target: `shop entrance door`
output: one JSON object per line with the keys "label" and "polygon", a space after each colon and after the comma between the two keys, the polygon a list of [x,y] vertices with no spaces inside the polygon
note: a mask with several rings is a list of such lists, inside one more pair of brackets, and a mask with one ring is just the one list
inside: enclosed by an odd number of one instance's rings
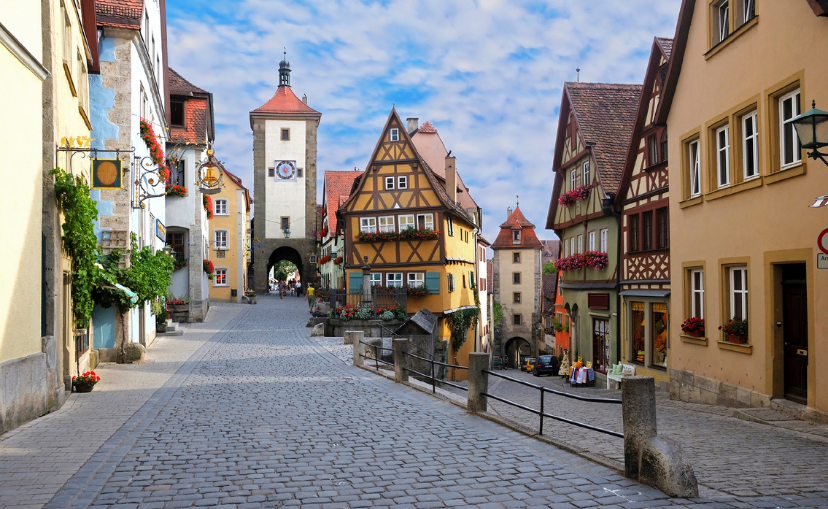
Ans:
{"label": "shop entrance door", "polygon": [[807,314],[807,292],[805,282],[783,282],[783,323],[784,357],[784,388],[785,398],[801,404],[807,404],[808,329]]}
{"label": "shop entrance door", "polygon": [[598,319],[593,319],[593,369],[604,374],[610,362],[610,324],[608,320]]}

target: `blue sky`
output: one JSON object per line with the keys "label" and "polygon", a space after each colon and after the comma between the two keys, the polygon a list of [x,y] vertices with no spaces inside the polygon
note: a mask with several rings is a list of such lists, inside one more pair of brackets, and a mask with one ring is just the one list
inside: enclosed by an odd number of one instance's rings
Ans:
{"label": "blue sky", "polygon": [[578,66],[582,82],[641,83],[654,36],[673,37],[680,0],[525,0],[304,0],[225,0],[218,2],[167,0],[169,65],[190,81],[214,94],[217,155],[247,184],[252,184],[252,135],[247,114],[270,99],[278,86],[278,63],[286,46],[292,69],[291,83],[297,96],[308,95],[308,105],[323,113],[318,139],[319,197],[321,203],[322,172],[364,168],[393,104],[402,118],[415,117],[432,122],[457,160],[457,167],[476,201],[484,210],[484,235],[492,242],[517,194],[525,216],[537,225],[539,238],[555,238],[554,233],[543,229],[552,189],[551,165],[563,82],[575,80]]}

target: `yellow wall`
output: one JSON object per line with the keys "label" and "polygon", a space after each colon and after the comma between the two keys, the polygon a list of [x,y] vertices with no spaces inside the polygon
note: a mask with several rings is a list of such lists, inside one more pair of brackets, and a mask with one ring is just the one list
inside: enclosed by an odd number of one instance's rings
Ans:
{"label": "yellow wall", "polygon": [[[0,74],[4,83],[4,91],[0,96],[0,119],[5,119],[0,126],[0,152],[4,157],[3,168],[0,172],[9,189],[0,202],[0,216],[5,228],[1,259],[5,269],[6,278],[0,290],[0,362],[40,352],[41,292],[41,261],[42,145],[42,81],[0,43]],[[19,6],[0,14],[0,20],[35,55],[41,56],[40,2],[22,2]]]}
{"label": "yellow wall", "polygon": [[[706,27],[708,22],[707,2],[697,2],[682,69],[668,121],[670,155],[677,164],[670,164],[670,203],[673,306],[671,325],[672,367],[776,397],[783,397],[782,334],[774,323],[781,318],[781,299],[775,300],[780,290],[774,279],[774,263],[803,261],[807,266],[809,361],[808,368],[808,405],[828,412],[828,313],[828,270],[816,270],[816,238],[828,224],[828,208],[811,209],[814,197],[828,193],[828,168],[822,162],[803,159],[801,164],[777,173],[770,173],[778,163],[774,94],[797,82],[801,91],[801,111],[809,110],[812,99],[825,110],[828,105],[828,68],[820,57],[828,43],[828,20],[816,17],[806,2],[756,1],[757,19],[705,58],[710,48]],[[710,177],[714,140],[709,127],[718,122],[755,103],[758,109],[760,178],[719,191]],[[735,261],[748,265],[748,293],[749,347],[733,349],[726,344],[717,328],[725,318],[724,264]],[[686,272],[687,267],[705,267],[705,294],[706,342],[681,340],[680,323],[688,316]],[[694,133],[700,133],[702,160],[702,198],[688,199],[686,176],[686,140]],[[733,155],[730,166],[741,172],[741,160]],[[731,146],[739,144],[731,123]]]}
{"label": "yellow wall", "polygon": [[[242,227],[239,232],[238,223],[239,192],[241,188],[225,176],[224,180],[225,186],[220,193],[212,195],[215,211],[215,202],[219,199],[228,199],[228,215],[221,215],[215,214],[209,221],[210,236],[208,240],[210,244],[210,254],[209,258],[213,263],[215,269],[227,268],[227,286],[217,286],[217,278],[209,282],[209,293],[211,299],[236,301],[237,297],[231,297],[231,289],[238,289],[238,296],[242,295],[246,286],[246,281],[239,281],[237,274],[238,264],[241,258],[243,273],[247,274],[246,232],[245,231],[249,214],[242,203],[243,210]],[[218,258],[214,243],[216,230],[228,230],[228,249],[224,251],[225,258]],[[242,239],[242,253],[238,248],[238,241],[240,234]]]}

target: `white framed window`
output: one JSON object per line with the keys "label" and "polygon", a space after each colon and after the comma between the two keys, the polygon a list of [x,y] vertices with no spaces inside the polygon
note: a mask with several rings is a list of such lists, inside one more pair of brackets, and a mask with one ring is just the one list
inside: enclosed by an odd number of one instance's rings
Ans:
{"label": "white framed window", "polygon": [[398,189],[406,189],[408,188],[407,184],[408,180],[407,181],[407,176],[398,176],[398,180],[397,185],[398,183]]}
{"label": "white framed window", "polygon": [[749,179],[758,176],[758,142],[757,119],[757,112],[754,111],[747,114],[742,117],[742,132],[743,144],[742,148],[743,156],[743,167],[744,179]]}
{"label": "white framed window", "polygon": [[395,221],[394,216],[384,216],[379,218],[379,232],[395,232]]}
{"label": "white framed window", "polygon": [[416,216],[417,222],[417,229],[421,230],[426,229],[434,230],[433,221],[433,214],[428,214],[419,214]]}
{"label": "white framed window", "polygon": [[385,189],[388,190],[393,190],[395,187],[395,178],[392,176],[388,177],[385,177]]}
{"label": "white framed window", "polygon": [[424,277],[424,273],[416,272],[418,273],[408,273],[407,278],[408,286],[414,288],[423,287],[425,283]]}
{"label": "white framed window", "polygon": [[228,249],[228,230],[214,230],[214,244],[216,250],[224,250]]}
{"label": "white framed window", "polygon": [[376,218],[370,217],[366,218],[360,218],[360,231],[363,233],[373,233],[377,232],[377,223]]}
{"label": "white framed window", "polygon": [[590,165],[589,161],[585,161],[587,162],[584,162],[582,167],[583,177],[583,181],[584,185],[589,186],[590,184]]}
{"label": "white framed window", "polygon": [[606,253],[608,253],[608,229],[604,229],[600,230],[600,251]]}
{"label": "white framed window", "polygon": [[447,274],[447,282],[448,292],[453,292],[455,289],[454,274]]}
{"label": "white framed window", "polygon": [[749,21],[755,17],[755,0],[743,0],[743,24]]}
{"label": "white framed window", "polygon": [[798,89],[783,96],[779,99],[780,141],[781,146],[780,148],[781,166],[782,168],[796,164],[801,161],[801,146],[792,121],[796,117],[800,115],[800,90]]}
{"label": "white framed window", "polygon": [[730,160],[729,133],[729,126],[726,125],[716,130],[716,147],[717,177],[718,187],[724,187],[730,184],[730,173],[729,164]]}
{"label": "white framed window", "polygon": [[214,274],[214,280],[213,282],[214,286],[228,286],[228,281],[227,277],[228,269],[226,268],[216,268]]}
{"label": "white framed window", "polygon": [[414,215],[398,215],[399,224],[400,232],[408,228],[415,228]]}
{"label": "white framed window", "polygon": [[573,168],[570,174],[570,190],[574,190],[577,186],[577,168]]}
{"label": "white framed window", "polygon": [[393,129],[390,129],[390,141],[393,142],[399,141],[399,129],[395,128],[391,128]]}
{"label": "white framed window", "polygon": [[215,207],[214,211],[215,215],[228,215],[228,199],[216,199],[214,203],[215,203]]}
{"label": "white framed window", "polygon": [[738,318],[744,320],[748,319],[748,300],[747,277],[747,267],[731,267],[728,269],[730,278],[730,318]]}
{"label": "white framed window", "polygon": [[386,276],[386,285],[389,287],[403,287],[403,273],[388,273]]}
{"label": "white framed window", "polygon": [[596,245],[596,232],[592,231],[588,233],[588,250],[591,251],[595,251]]}
{"label": "white framed window", "polygon": [[574,236],[570,238],[570,243],[569,256],[574,256],[572,255],[576,254],[575,247],[575,238]]}
{"label": "white framed window", "polygon": [[583,235],[579,234],[577,237],[577,253],[583,253]]}
{"label": "white framed window", "polygon": [[513,244],[520,244],[521,240],[521,230],[517,229],[513,230],[512,229],[513,237]]}
{"label": "white framed window", "polygon": [[702,269],[692,269],[690,273],[691,303],[691,316],[702,319],[704,318],[704,275]]}
{"label": "white framed window", "polygon": [[700,186],[701,182],[700,167],[699,140],[695,140],[688,144],[689,156],[690,184],[690,197],[695,197],[701,195]]}
{"label": "white framed window", "polygon": [[730,14],[730,9],[729,0],[725,0],[718,5],[718,28],[719,42],[720,42],[727,38],[730,32],[729,22]]}
{"label": "white framed window", "polygon": [[447,224],[447,233],[450,237],[454,235],[453,226],[453,220],[451,216],[447,216],[446,218]]}
{"label": "white framed window", "polygon": [[369,276],[369,283],[370,287],[378,286],[382,286],[382,283],[383,277],[381,273],[370,273]]}

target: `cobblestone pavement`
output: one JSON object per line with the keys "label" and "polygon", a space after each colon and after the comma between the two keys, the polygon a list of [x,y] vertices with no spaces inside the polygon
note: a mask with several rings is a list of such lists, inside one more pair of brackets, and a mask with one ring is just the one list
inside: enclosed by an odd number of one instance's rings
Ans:
{"label": "cobblestone pavement", "polygon": [[[69,446],[66,451],[41,451],[36,455],[44,473],[53,467],[49,452],[64,458],[87,448],[95,453],[65,460],[81,467],[47,503],[46,508],[82,507],[302,507],[539,507],[568,508],[600,506],[633,508],[663,506],[706,507],[815,507],[827,504],[824,495],[800,494],[783,497],[732,497],[707,500],[674,499],[625,479],[613,470],[467,413],[463,409],[341,362],[309,338],[302,301],[261,296],[257,306],[236,306],[238,314],[190,356],[136,412],[120,408],[117,398],[85,414],[90,422],[111,412],[125,416],[123,425],[98,445]],[[49,416],[18,432],[14,439],[37,443],[39,425]],[[64,413],[74,415],[78,410],[67,407]]]}
{"label": "cobblestone pavement", "polygon": [[[658,393],[657,419],[659,435],[674,439],[681,443],[693,466],[700,485],[700,496],[729,496],[759,497],[769,495],[816,494],[828,506],[828,451],[827,426],[799,421],[784,422],[782,428],[732,418],[733,410],[729,408],[672,401],[663,393]],[[588,456],[592,455],[610,459],[623,468],[623,439],[576,427],[558,421],[544,419],[544,435],[575,449]],[[545,412],[617,431],[622,431],[621,406],[585,402],[546,393]],[[558,377],[536,377],[518,370],[507,370],[499,373],[522,380],[579,395],[620,398],[620,391],[597,388],[571,388]],[[539,391],[491,376],[490,381],[491,393],[533,408],[539,408]],[[490,412],[517,423],[537,433],[539,417],[497,401],[489,401]]]}

